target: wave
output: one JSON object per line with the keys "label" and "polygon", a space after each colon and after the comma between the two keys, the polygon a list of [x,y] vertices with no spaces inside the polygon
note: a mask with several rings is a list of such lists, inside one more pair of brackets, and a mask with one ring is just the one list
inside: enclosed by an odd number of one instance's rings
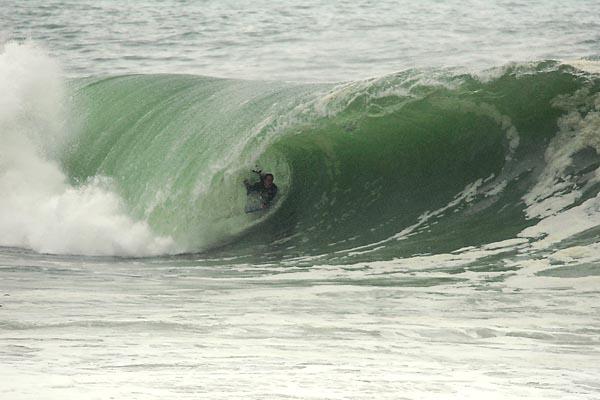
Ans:
{"label": "wave", "polygon": [[[598,76],[559,62],[547,61],[530,64],[511,65],[475,75],[436,70],[410,70],[362,81],[339,84],[300,84],[284,82],[230,80],[188,75],[134,75],[79,79],[66,82],[66,121],[55,130],[66,132],[53,149],[40,151],[39,138],[22,147],[39,160],[53,165],[64,185],[56,192],[35,192],[38,203],[68,192],[76,195],[60,217],[28,216],[32,229],[14,236],[2,221],[0,244],[34,248],[38,251],[138,255],[207,251],[227,255],[263,254],[267,258],[293,257],[341,261],[387,259],[406,255],[443,252],[521,237],[552,244],[565,238],[554,225],[567,215],[578,216],[568,237],[594,227],[600,173],[600,89]],[[245,197],[242,183],[255,165],[274,173],[281,195],[274,209],[261,215],[243,213]],[[30,239],[48,226],[64,224],[63,218],[80,219],[82,225],[66,226],[60,231],[61,245]],[[103,208],[104,224],[84,225]],[[36,181],[45,181],[41,167],[31,169]],[[3,205],[4,213],[15,215],[16,202]],[[95,199],[111,197],[85,207],[82,198]],[[2,177],[19,168],[2,166]],[[17,121],[10,112],[1,122]],[[83,235],[91,240],[84,246],[78,242]],[[25,198],[33,184],[26,183]],[[2,191],[11,192],[2,180]],[[35,117],[40,110],[29,110]]]}

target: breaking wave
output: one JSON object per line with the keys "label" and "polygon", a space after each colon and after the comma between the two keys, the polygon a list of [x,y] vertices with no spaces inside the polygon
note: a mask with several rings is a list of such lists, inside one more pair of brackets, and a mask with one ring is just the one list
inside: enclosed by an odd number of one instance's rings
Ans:
{"label": "breaking wave", "polygon": [[[553,61],[507,66],[475,75],[435,70],[410,70],[368,80],[338,84],[300,84],[281,82],[231,80],[189,75],[136,75],[84,78],[61,83],[59,67],[40,50],[31,45],[6,45],[0,57],[0,86],[5,94],[0,113],[0,189],[5,194],[0,201],[0,246],[28,247],[41,252],[136,256],[207,251],[229,254],[263,253],[270,257],[302,257],[321,256],[338,261],[387,259],[407,255],[444,252],[518,238],[544,247],[594,228],[600,221],[598,192],[600,180],[600,81],[597,75]],[[245,194],[242,183],[255,165],[274,173],[281,195],[273,210],[259,215],[244,213]]]}

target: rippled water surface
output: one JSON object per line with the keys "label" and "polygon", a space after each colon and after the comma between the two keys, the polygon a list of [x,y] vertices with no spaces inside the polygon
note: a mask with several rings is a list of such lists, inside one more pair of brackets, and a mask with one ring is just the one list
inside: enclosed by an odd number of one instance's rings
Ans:
{"label": "rippled water surface", "polygon": [[600,4],[596,1],[433,1],[338,1],[332,2],[204,1],[200,2],[154,1],[119,2],[113,1],[2,1],[0,5],[0,31],[9,39],[31,38],[45,44],[64,64],[69,73],[76,76],[84,75],[152,72],[189,73],[236,78],[292,80],[337,82],[394,72],[410,67],[462,67],[473,69],[498,66],[508,62],[597,56],[600,42]]}

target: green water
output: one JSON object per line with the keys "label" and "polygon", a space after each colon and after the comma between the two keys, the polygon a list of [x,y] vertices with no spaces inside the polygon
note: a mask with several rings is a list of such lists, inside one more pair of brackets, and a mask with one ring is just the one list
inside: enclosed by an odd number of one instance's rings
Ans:
{"label": "green water", "polygon": [[[229,80],[182,75],[138,75],[71,82],[69,90],[74,94],[72,109],[80,111],[72,123],[80,132],[65,149],[61,162],[74,185],[99,175],[110,177],[134,218],[147,220],[156,233],[174,238],[181,252],[197,252],[227,246],[226,253],[258,248],[263,252],[302,256],[330,254],[333,259],[387,259],[393,256],[446,251],[508,239],[537,220],[526,220],[521,198],[531,189],[548,163],[543,159],[547,144],[558,132],[558,119],[572,111],[557,107],[554,99],[586,91],[588,98],[598,92],[598,81],[571,68],[550,63],[510,68],[486,82],[469,75],[438,74],[438,84],[419,84],[411,71],[368,81],[335,86]],[[281,193],[276,208],[263,215],[243,214],[245,195],[242,183],[255,165],[274,173]],[[365,256],[349,255],[354,248],[381,242],[386,241],[385,247]],[[470,186],[474,193],[451,203]],[[598,159],[593,156],[583,164],[594,166]],[[501,184],[502,190],[488,194]]]}

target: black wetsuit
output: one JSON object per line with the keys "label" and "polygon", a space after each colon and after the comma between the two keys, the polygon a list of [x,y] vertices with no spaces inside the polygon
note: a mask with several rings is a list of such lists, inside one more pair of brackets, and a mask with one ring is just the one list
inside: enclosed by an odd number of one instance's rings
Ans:
{"label": "black wetsuit", "polygon": [[270,188],[266,188],[263,183],[264,182],[260,181],[253,184],[246,183],[247,194],[256,193],[260,195],[262,202],[265,207],[269,207],[274,199],[277,193],[277,186],[273,183]]}

